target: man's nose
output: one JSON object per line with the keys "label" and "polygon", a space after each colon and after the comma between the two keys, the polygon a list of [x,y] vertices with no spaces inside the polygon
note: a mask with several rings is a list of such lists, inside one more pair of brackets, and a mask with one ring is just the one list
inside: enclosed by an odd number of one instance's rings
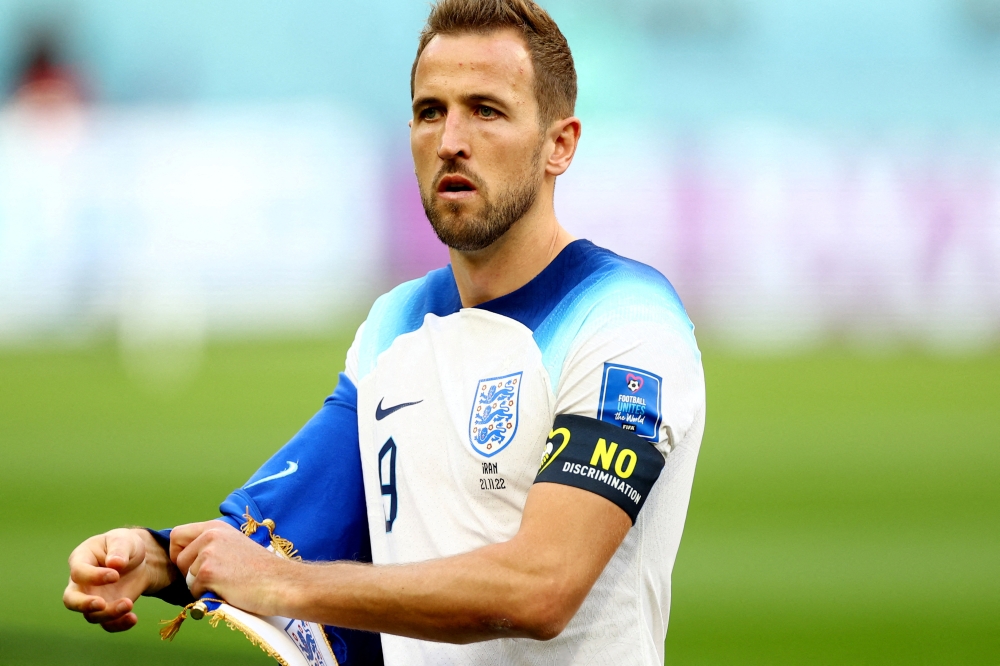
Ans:
{"label": "man's nose", "polygon": [[460,157],[469,158],[471,152],[468,139],[468,121],[459,113],[448,113],[445,119],[443,131],[440,140],[438,151],[438,156],[444,160],[452,160]]}

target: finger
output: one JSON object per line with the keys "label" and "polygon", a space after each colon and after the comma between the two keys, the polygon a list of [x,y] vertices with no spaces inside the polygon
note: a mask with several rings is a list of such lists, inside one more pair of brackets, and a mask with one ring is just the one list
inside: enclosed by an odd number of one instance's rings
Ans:
{"label": "finger", "polygon": [[194,597],[197,599],[199,598],[209,591],[208,587],[200,582],[199,582],[197,578],[194,578],[189,586],[189,589]]}
{"label": "finger", "polygon": [[138,620],[137,616],[133,613],[130,612],[116,620],[102,623],[102,629],[111,633],[126,631],[137,625]]}
{"label": "finger", "polygon": [[133,610],[133,603],[127,598],[108,603],[104,610],[84,613],[85,620],[93,624],[102,624],[119,620]]}
{"label": "finger", "polygon": [[191,579],[196,577],[199,567],[195,567],[195,563],[201,555],[201,550],[200,546],[203,545],[196,540],[179,554],[177,561],[177,565],[178,569],[185,578],[186,582],[191,590]]}
{"label": "finger", "polygon": [[[186,579],[189,588],[193,596],[197,598],[209,591],[207,586],[211,581],[207,580],[207,574],[203,579],[199,578],[199,574],[205,574],[210,573],[204,568],[206,563],[211,557],[211,550],[204,549],[199,552],[189,568]],[[192,550],[189,547],[185,552]]]}
{"label": "finger", "polygon": [[76,547],[70,554],[68,561],[71,568],[75,565],[82,564],[97,566],[101,563],[98,555],[101,550],[101,543],[103,540],[103,536],[91,537]]}
{"label": "finger", "polygon": [[[207,525],[209,526],[199,532],[196,537],[186,543],[183,547],[176,555],[175,563],[183,575],[191,572],[192,565],[198,558],[203,550],[212,540],[213,536],[210,530],[211,524],[203,523],[197,525]],[[193,532],[188,532],[181,537],[177,543],[179,545],[184,543],[187,538]],[[171,544],[172,556],[175,547],[173,538]],[[194,569],[193,574],[197,575],[198,569]]]}
{"label": "finger", "polygon": [[169,558],[176,563],[180,553],[207,530],[218,526],[218,521],[205,521],[207,522],[193,523],[177,526],[171,532]]}
{"label": "finger", "polygon": [[82,563],[76,563],[71,565],[70,572],[70,577],[73,582],[82,586],[96,586],[115,583],[119,580],[120,576],[119,572],[113,569]]}
{"label": "finger", "polygon": [[144,547],[142,543],[130,529],[114,529],[105,534],[105,541],[106,555],[104,564],[108,567],[121,571],[131,570],[141,562],[144,556]]}
{"label": "finger", "polygon": [[94,585],[103,584],[103,578],[108,570],[101,567],[101,559],[99,555],[101,551],[100,542],[104,540],[99,537],[92,537],[81,544],[71,552],[68,561],[71,579],[81,585]]}
{"label": "finger", "polygon": [[63,599],[64,606],[69,610],[82,613],[91,613],[104,610],[106,606],[106,602],[101,598],[86,594],[78,589],[75,585],[71,583],[64,592]]}

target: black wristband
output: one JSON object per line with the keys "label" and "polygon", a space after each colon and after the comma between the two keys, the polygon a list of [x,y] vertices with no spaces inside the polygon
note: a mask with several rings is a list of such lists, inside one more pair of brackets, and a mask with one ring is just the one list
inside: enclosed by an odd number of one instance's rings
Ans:
{"label": "black wristband", "polygon": [[[175,579],[166,587],[156,592],[143,595],[158,598],[173,605],[184,606],[194,602],[195,600],[186,583],[185,579],[178,574]],[[153,538],[156,542],[165,552],[169,557],[170,542],[169,537],[151,528],[144,528]]]}
{"label": "black wristband", "polygon": [[613,502],[627,513],[634,525],[641,508],[665,464],[665,459],[652,443],[616,425],[578,415],[558,415],[555,420],[535,482],[550,482],[577,487],[597,494]]}

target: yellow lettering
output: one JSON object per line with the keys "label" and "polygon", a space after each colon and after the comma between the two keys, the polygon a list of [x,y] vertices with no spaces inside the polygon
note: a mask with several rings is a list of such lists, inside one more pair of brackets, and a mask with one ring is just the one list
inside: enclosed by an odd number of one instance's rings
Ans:
{"label": "yellow lettering", "polygon": [[[615,464],[615,471],[620,478],[628,478],[634,470],[637,460],[636,454],[631,450],[627,449],[623,449],[619,454]],[[627,468],[623,470],[623,463],[626,458],[630,459],[627,464]]]}
{"label": "yellow lettering", "polygon": [[607,446],[605,438],[600,438],[596,445],[590,461],[590,466],[595,466],[599,461],[604,470],[608,470],[614,458],[613,457],[619,444],[612,442],[610,449]]}

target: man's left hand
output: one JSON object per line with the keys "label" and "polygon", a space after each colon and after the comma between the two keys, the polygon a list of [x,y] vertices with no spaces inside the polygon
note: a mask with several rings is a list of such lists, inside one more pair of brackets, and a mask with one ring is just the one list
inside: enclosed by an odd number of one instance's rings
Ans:
{"label": "man's left hand", "polygon": [[287,563],[256,543],[228,524],[220,521],[208,521],[183,525],[173,529],[171,533],[170,558],[187,578],[192,593],[196,598],[209,591],[217,595],[227,603],[246,611],[270,615],[273,604],[270,591],[280,568]]}

